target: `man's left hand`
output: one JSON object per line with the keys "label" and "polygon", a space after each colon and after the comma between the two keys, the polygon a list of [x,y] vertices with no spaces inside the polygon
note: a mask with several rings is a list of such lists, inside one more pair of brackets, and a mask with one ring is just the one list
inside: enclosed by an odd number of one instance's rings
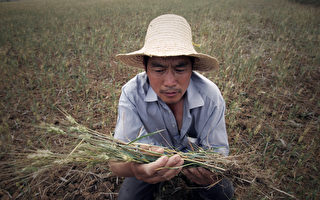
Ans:
{"label": "man's left hand", "polygon": [[213,173],[201,167],[197,167],[199,168],[184,168],[182,171],[182,172],[188,179],[197,184],[200,185],[204,186],[208,186],[217,182],[218,182],[218,180],[217,176]]}

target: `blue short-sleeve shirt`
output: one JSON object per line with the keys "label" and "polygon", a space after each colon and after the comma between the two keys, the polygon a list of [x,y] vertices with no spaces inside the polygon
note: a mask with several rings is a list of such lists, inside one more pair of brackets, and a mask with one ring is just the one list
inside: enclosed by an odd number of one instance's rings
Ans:
{"label": "blue short-sleeve shirt", "polygon": [[114,137],[125,142],[130,142],[136,138],[156,131],[163,130],[159,133],[141,139],[137,142],[142,143],[150,144],[172,148],[176,150],[183,151],[194,149],[192,146],[198,146],[205,149],[210,148],[214,148],[218,152],[224,155],[228,155],[229,151],[228,139],[226,131],[224,114],[225,112],[225,102],[218,88],[213,82],[196,72],[192,72],[190,82],[184,97],[185,98],[184,105],[183,118],[181,130],[179,131],[174,115],[170,108],[157,95],[150,85],[146,73],[143,72],[137,75],[122,87],[122,91],[119,102],[117,123]]}

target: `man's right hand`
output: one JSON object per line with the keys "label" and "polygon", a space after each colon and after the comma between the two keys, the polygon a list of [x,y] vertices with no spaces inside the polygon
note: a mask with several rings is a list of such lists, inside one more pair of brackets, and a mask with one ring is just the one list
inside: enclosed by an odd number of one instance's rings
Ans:
{"label": "man's right hand", "polygon": [[[176,176],[182,169],[181,165],[182,166],[184,162],[182,158],[178,155],[175,155],[171,157],[163,156],[151,163],[145,164],[131,163],[131,169],[134,174],[135,177],[139,180],[152,184],[169,180]],[[164,152],[163,148],[157,148],[153,147],[152,151],[155,151],[159,153],[163,153]]]}
{"label": "man's right hand", "polygon": [[[152,184],[154,184],[172,179],[174,177],[182,170],[182,166],[184,162],[182,158],[178,154],[171,157],[163,156],[151,163],[145,164],[141,164],[133,162],[128,163],[118,162],[110,162],[110,168],[116,175],[124,177],[135,177],[139,180]],[[159,153],[163,153],[165,149],[161,148],[153,147],[149,150],[155,151]]]}

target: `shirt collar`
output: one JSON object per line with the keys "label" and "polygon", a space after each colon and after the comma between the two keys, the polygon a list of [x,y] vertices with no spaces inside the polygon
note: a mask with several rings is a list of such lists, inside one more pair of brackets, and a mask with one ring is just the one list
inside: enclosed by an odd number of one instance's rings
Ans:
{"label": "shirt collar", "polygon": [[145,101],[148,102],[153,102],[158,100],[157,94],[155,92],[150,85],[149,83],[149,87],[147,93],[145,97]]}
{"label": "shirt collar", "polygon": [[201,95],[196,87],[194,82],[192,78],[193,77],[191,77],[189,85],[187,89],[187,99],[189,107],[189,109],[192,109],[198,107],[204,106],[204,101]]}

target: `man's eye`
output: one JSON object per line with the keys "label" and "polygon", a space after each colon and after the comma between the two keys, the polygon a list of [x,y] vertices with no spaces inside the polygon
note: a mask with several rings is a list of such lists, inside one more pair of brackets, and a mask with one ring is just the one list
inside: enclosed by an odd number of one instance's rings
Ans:
{"label": "man's eye", "polygon": [[185,69],[176,69],[176,72],[180,73],[185,71]]}
{"label": "man's eye", "polygon": [[155,69],[154,71],[158,73],[161,73],[165,71],[164,69]]}

